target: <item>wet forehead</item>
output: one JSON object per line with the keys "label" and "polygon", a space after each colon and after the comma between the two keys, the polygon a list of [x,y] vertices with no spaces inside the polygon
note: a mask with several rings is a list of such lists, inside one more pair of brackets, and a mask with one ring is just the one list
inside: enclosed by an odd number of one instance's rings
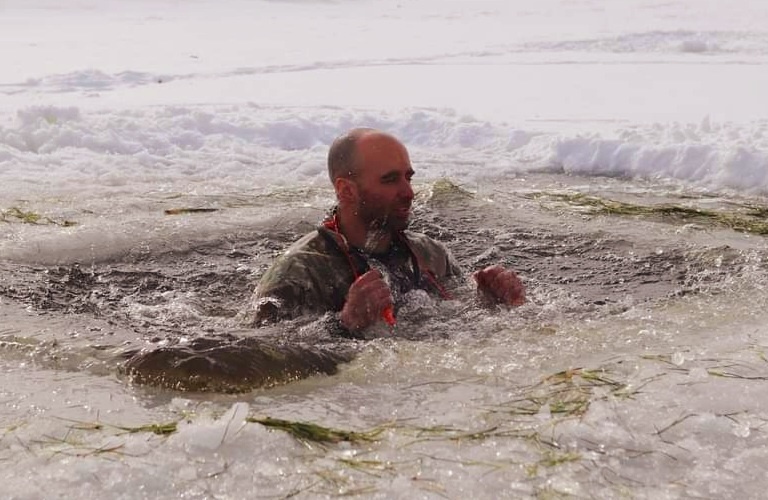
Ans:
{"label": "wet forehead", "polygon": [[370,172],[378,174],[393,170],[398,170],[407,171],[411,169],[410,159],[407,150],[403,144],[393,137],[386,134],[378,133],[374,133],[363,136],[358,140],[357,151],[357,166],[361,173],[366,172]]}

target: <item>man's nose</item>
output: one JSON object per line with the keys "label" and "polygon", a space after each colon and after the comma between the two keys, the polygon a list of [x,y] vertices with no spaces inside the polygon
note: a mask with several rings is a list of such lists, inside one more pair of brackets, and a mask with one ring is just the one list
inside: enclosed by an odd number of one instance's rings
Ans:
{"label": "man's nose", "polygon": [[405,179],[402,184],[400,191],[400,197],[409,201],[411,201],[414,197],[414,192],[410,182]]}

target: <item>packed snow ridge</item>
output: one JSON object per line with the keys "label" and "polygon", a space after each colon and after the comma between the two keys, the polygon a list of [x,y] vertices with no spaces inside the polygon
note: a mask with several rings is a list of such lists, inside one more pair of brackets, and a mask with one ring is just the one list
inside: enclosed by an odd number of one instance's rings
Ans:
{"label": "packed snow ridge", "polygon": [[581,175],[655,179],[670,178],[713,190],[730,189],[756,194],[768,194],[768,120],[746,124],[712,123],[706,118],[696,125],[675,123],[626,126],[608,134],[570,135],[519,129],[507,124],[484,121],[446,109],[413,109],[391,114],[329,107],[302,108],[300,112],[284,107],[249,105],[209,106],[164,106],[124,111],[87,112],[75,107],[38,106],[21,109],[0,131],[0,179],[35,183],[42,177],[58,185],[107,184],[127,184],[143,179],[149,182],[175,180],[200,181],[215,179],[236,185],[256,181],[278,185],[326,183],[324,156],[328,145],[339,132],[359,125],[380,128],[397,135],[410,147],[419,178],[426,180],[447,176],[464,183],[529,172],[562,172]]}

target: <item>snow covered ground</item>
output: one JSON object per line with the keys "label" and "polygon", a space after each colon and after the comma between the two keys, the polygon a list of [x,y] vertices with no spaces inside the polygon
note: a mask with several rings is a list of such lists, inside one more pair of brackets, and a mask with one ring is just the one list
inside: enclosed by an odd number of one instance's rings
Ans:
{"label": "snow covered ground", "polygon": [[[0,154],[3,197],[44,184],[48,190],[75,185],[81,197],[85,186],[124,185],[137,182],[239,186],[251,183],[325,183],[321,157],[330,139],[348,126],[367,124],[388,128],[431,161],[418,170],[427,178],[448,175],[464,180],[535,170],[612,176],[670,177],[716,190],[725,188],[758,193],[768,190],[767,166],[768,56],[768,10],[759,2],[739,1],[738,8],[715,1],[631,2],[394,1],[372,0],[351,2],[263,1],[189,2],[69,2],[65,8],[54,2],[4,2],[0,19],[2,66],[0,70]],[[471,162],[480,158],[484,169],[468,168],[443,160],[457,156]]]}

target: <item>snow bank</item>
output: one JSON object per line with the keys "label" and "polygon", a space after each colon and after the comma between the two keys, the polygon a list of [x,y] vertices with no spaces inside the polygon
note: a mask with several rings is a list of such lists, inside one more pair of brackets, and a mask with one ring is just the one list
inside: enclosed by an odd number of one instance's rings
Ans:
{"label": "snow bank", "polygon": [[712,124],[706,119],[699,125],[686,124],[655,125],[643,128],[637,127],[621,131],[618,139],[611,139],[578,137],[558,140],[552,162],[566,173],[638,178],[671,178],[717,190],[726,188],[746,192],[763,194],[768,192],[768,121],[758,122],[746,126],[729,124]]}
{"label": "snow bank", "polygon": [[0,127],[0,178],[7,184],[20,181],[83,188],[137,183],[206,183],[213,187],[244,188],[254,183],[276,185],[322,184],[326,183],[325,156],[329,143],[341,132],[355,126],[370,126],[390,131],[409,145],[420,180],[449,176],[465,183],[533,171],[648,179],[670,178],[714,190],[729,189],[752,193],[768,193],[768,120],[749,124],[711,123],[708,118],[697,124],[658,124],[622,128],[609,135],[572,136],[517,129],[505,124],[479,120],[450,110],[414,109],[395,114],[333,108],[295,109],[247,105],[215,107],[184,107],[166,106],[130,111],[84,112],[75,107],[38,106],[21,109],[9,127]]}

